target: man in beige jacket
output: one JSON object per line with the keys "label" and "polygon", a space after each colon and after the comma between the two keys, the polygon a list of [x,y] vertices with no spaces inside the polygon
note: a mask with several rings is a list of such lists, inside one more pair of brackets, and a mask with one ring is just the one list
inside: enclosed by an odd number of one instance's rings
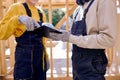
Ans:
{"label": "man in beige jacket", "polygon": [[50,33],[50,38],[54,40],[61,40],[67,42],[69,42],[73,44],[72,57],[73,75],[73,79],[76,80],[105,80],[104,76],[106,71],[106,67],[108,63],[108,61],[105,54],[105,49],[113,47],[116,37],[116,6],[114,2],[114,0],[76,0],[76,2],[79,6],[78,7],[75,11],[73,15],[74,21],[70,32],[65,30],[66,31],[62,31],[62,34]]}

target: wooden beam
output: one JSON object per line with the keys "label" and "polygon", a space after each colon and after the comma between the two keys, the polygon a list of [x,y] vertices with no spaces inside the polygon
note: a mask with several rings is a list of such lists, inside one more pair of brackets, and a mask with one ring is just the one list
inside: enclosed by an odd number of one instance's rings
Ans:
{"label": "wooden beam", "polygon": [[8,69],[7,75],[9,75],[13,74],[14,68],[15,67],[11,67],[9,71]]}
{"label": "wooden beam", "polygon": [[108,70],[110,68],[113,62],[113,55],[114,51],[113,53],[113,48],[109,48],[111,49],[106,49],[106,53],[108,60]]}
{"label": "wooden beam", "polygon": [[4,0],[6,1],[3,0],[3,5],[2,5],[4,9],[4,14],[5,12],[9,7],[10,5],[14,3],[14,1],[12,0]]}
{"label": "wooden beam", "polygon": [[[2,18],[2,10],[3,12],[2,5],[2,0],[0,0],[0,21]],[[2,67],[1,56],[2,58],[1,53],[1,49],[0,50],[0,75],[2,75]],[[0,47],[1,48],[1,44]]]}
{"label": "wooden beam", "polygon": [[10,67],[12,68],[14,65],[14,56],[15,52],[14,54],[15,50],[15,46],[16,46],[15,42],[15,38],[16,37],[12,36],[8,39],[10,51]]}
{"label": "wooden beam", "polygon": [[[63,3],[51,3],[52,7],[52,9],[64,8],[65,6],[65,2]],[[48,9],[49,7],[48,3],[42,3],[38,2],[38,5],[43,5],[41,6],[45,9]],[[68,3],[68,6],[71,7],[76,3]]]}
{"label": "wooden beam", "polygon": [[120,14],[117,14],[117,37],[115,46],[115,50],[119,53],[120,53]]}
{"label": "wooden beam", "polygon": [[[64,8],[65,6],[65,0],[56,0],[58,1],[54,0],[51,0],[51,3],[52,9],[60,8]],[[6,0],[5,2],[4,0],[4,5],[3,5],[7,10],[9,6],[13,3],[20,2],[24,2],[26,0]],[[45,0],[41,0],[36,4],[41,5],[43,5],[41,6],[45,9],[49,9],[49,1],[47,0],[43,1]],[[71,7],[75,4],[75,1],[74,0],[70,0],[69,2],[68,0],[68,6]]]}
{"label": "wooden beam", "polygon": [[16,1],[18,0],[13,0],[14,3],[18,2]]}
{"label": "wooden beam", "polygon": [[[51,3],[64,3],[65,5],[66,1],[67,0],[51,0]],[[40,3],[48,3],[50,1],[48,0],[39,0]],[[68,3],[73,3],[74,2],[75,4],[75,0],[68,0]]]}
{"label": "wooden beam", "polygon": [[0,64],[1,68],[1,73],[2,75],[6,75],[7,73],[6,58],[5,53],[5,47],[4,42],[6,41],[0,40],[0,60],[1,66]]}
{"label": "wooden beam", "polygon": [[[59,21],[55,27],[58,28],[66,21],[66,13],[65,16]],[[77,6],[75,3],[72,8],[69,10],[67,11],[69,12],[68,16],[71,16],[76,8]]]}
{"label": "wooden beam", "polygon": [[[69,77],[69,43],[66,43],[66,58],[67,56],[66,61],[66,68],[67,70],[66,75],[67,73],[66,77]],[[65,4],[66,12],[65,18],[66,20],[66,30],[68,30],[68,23],[69,11],[68,0],[66,0],[66,6]]]}
{"label": "wooden beam", "polygon": [[[50,65],[51,63],[50,67],[51,71],[51,75],[49,76],[53,77],[53,59],[52,48],[53,44],[52,46],[52,40],[50,40]],[[48,13],[49,19],[49,23],[52,23],[52,7],[51,3],[52,5],[52,0],[49,0],[49,5],[48,3],[49,7],[48,9],[49,15]]]}
{"label": "wooden beam", "polygon": [[4,1],[0,0],[0,21],[2,19],[3,13],[3,9],[2,2]]}
{"label": "wooden beam", "polygon": [[0,75],[2,75],[2,62],[1,57],[2,59],[1,50],[1,43],[0,45]]}
{"label": "wooden beam", "polygon": [[[56,78],[47,78],[47,80],[73,80],[72,77],[58,77]],[[120,75],[113,75],[115,76],[108,75],[110,76],[105,76],[106,78],[106,80],[120,80]],[[9,75],[5,77],[5,80],[13,80],[13,76],[11,75]]]}

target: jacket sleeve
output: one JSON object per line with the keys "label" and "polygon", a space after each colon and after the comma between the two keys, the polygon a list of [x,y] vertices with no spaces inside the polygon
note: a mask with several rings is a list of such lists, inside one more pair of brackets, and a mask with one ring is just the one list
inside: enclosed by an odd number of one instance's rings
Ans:
{"label": "jacket sleeve", "polygon": [[96,34],[90,34],[89,36],[89,34],[85,36],[80,36],[70,35],[69,42],[70,42],[77,45],[77,46],[87,48],[104,48],[102,49],[106,48],[110,48],[113,47],[114,44],[116,39],[116,27],[117,29],[116,22],[116,6],[113,0],[100,0],[99,3],[100,1],[99,5],[98,10],[99,11],[97,15],[98,21],[97,20],[98,24],[98,25],[95,26],[98,27],[99,27],[99,31],[96,31]]}
{"label": "jacket sleeve", "polygon": [[12,35],[15,35],[15,37],[18,37],[23,34],[26,30],[26,29],[25,25],[19,23],[18,19],[17,10],[16,12],[17,8],[16,10],[17,6],[15,5],[14,5],[10,6],[10,7],[6,13],[3,18],[0,22],[0,39],[6,40],[7,39]]}

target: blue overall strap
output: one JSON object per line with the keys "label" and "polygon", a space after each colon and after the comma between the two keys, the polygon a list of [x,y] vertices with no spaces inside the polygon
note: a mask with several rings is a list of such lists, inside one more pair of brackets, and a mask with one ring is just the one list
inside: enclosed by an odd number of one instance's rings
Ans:
{"label": "blue overall strap", "polygon": [[38,8],[38,12],[40,17],[40,21],[43,22],[43,15],[39,9]]}
{"label": "blue overall strap", "polygon": [[88,6],[84,11],[84,16],[86,19],[86,15],[88,11],[94,0],[91,0],[91,1]]}
{"label": "blue overall strap", "polygon": [[[22,3],[26,11],[27,15],[31,17],[32,15],[30,10],[27,4],[28,3]],[[43,15],[39,9],[38,8],[39,18],[40,16],[40,21],[44,22],[43,21]]]}
{"label": "blue overall strap", "polygon": [[23,5],[26,11],[27,15],[31,17],[32,15],[30,10],[27,4],[28,3],[23,3]]}

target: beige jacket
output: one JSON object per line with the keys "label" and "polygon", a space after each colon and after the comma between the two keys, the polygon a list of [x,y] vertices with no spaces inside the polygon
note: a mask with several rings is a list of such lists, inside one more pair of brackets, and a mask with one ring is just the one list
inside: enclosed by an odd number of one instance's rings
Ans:
{"label": "beige jacket", "polygon": [[[89,10],[87,14],[86,13],[86,18],[87,32],[87,36],[80,36],[70,35],[69,39],[69,43],[70,42],[77,45],[77,46],[85,48],[100,49],[110,48],[113,47],[114,44],[116,39],[116,15],[117,17],[116,12],[117,12],[116,10],[116,6],[114,2],[114,0],[94,0],[93,4],[91,5]],[[79,17],[83,16],[81,14],[82,10],[78,10],[80,11],[76,19],[82,19]],[[88,6],[89,2],[85,4],[82,9],[84,10],[87,6]]]}

